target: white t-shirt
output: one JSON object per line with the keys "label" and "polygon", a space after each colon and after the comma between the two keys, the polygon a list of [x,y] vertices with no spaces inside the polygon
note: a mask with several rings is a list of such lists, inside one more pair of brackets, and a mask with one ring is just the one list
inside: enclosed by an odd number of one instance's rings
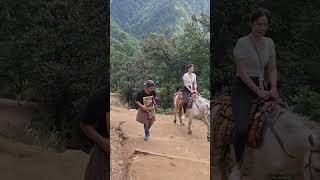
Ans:
{"label": "white t-shirt", "polygon": [[[261,65],[262,63],[263,68],[267,65],[269,60],[275,61],[276,57],[275,47],[273,42],[272,39],[264,37],[263,39],[264,43],[264,47],[258,55],[255,48],[253,43],[249,36],[245,36],[245,37],[240,38],[236,44],[233,51],[233,54],[236,60],[241,59],[245,61],[246,71],[249,76],[254,76],[259,77],[261,72],[262,76],[264,72],[264,71],[260,66],[259,62],[261,60]],[[259,61],[259,57],[260,56],[261,59]],[[237,74],[238,76],[238,71]]]}
{"label": "white t-shirt", "polygon": [[183,77],[183,80],[187,82],[187,86],[191,87],[191,89],[195,88],[193,86],[193,84],[196,80],[196,76],[193,72],[191,77],[188,73],[185,73]]}

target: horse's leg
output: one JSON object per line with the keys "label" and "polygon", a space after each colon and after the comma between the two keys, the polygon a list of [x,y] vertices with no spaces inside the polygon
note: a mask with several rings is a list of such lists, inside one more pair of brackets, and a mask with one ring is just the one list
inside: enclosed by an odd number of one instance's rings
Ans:
{"label": "horse's leg", "polygon": [[209,120],[207,116],[208,115],[205,115],[204,120],[207,127],[207,141],[210,142],[210,127]]}
{"label": "horse's leg", "polygon": [[182,120],[182,115],[183,111],[182,107],[179,111],[179,116],[180,124],[183,125],[184,125],[183,121]]}
{"label": "horse's leg", "polygon": [[174,123],[176,123],[177,109],[175,106],[174,111]]}
{"label": "horse's leg", "polygon": [[188,134],[191,135],[192,135],[191,125],[192,123],[192,116],[191,109],[187,110],[186,114],[187,113],[189,118],[188,119]]}
{"label": "horse's leg", "polygon": [[223,148],[221,147],[215,147],[213,144],[214,153],[212,158],[214,162],[214,168],[213,168],[215,171],[213,173],[214,180],[228,180],[226,164],[224,160],[225,158],[225,154],[223,152]]}

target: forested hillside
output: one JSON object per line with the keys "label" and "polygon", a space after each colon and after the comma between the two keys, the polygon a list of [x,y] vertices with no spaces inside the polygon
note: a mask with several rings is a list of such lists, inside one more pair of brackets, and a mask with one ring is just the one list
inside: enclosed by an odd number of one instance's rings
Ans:
{"label": "forested hillside", "polygon": [[[81,1],[39,0],[34,1],[22,0],[13,1],[9,0],[4,0],[0,2],[1,25],[0,28],[1,45],[0,58],[0,92],[1,98],[15,98],[15,94],[21,91],[23,100],[31,101],[39,104],[40,109],[37,117],[33,122],[33,132],[37,138],[47,141],[44,136],[57,138],[63,140],[79,133],[79,122],[82,116],[84,106],[86,106],[88,97],[98,89],[109,84],[108,78],[109,64],[108,58],[109,54],[108,19],[108,3],[104,1],[91,1],[85,0]],[[64,141],[57,141],[60,143]]]}
{"label": "forested hillside", "polygon": [[191,15],[196,15],[205,14],[209,15],[209,0],[144,0],[119,0],[111,2],[111,14],[112,18],[116,21],[127,31],[138,37],[145,33],[156,32],[165,32],[171,34],[177,30],[181,30],[186,22],[191,19]]}
{"label": "forested hillside", "polygon": [[174,93],[183,86],[182,81],[182,77],[185,72],[185,67],[190,63],[195,64],[196,73],[198,76],[198,82],[201,94],[209,98],[209,64],[209,36],[208,27],[199,23],[192,16],[199,17],[203,14],[209,15],[209,0],[203,1],[170,1],[166,0],[158,1],[114,1],[111,5],[111,91],[122,93],[125,102],[129,103],[129,106],[133,105],[133,97],[136,92],[143,87],[143,82],[148,79],[153,79],[157,84],[157,89],[160,99],[159,110],[170,110],[172,103],[172,97]]}

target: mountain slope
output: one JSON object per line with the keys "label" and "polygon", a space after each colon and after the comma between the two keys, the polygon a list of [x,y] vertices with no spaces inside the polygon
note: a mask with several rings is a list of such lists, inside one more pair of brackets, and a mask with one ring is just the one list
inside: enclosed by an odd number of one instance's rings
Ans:
{"label": "mountain slope", "polygon": [[120,0],[116,1],[112,1],[111,6],[111,16],[128,32],[129,32],[138,38],[142,34],[152,32],[165,32],[171,34],[178,30],[182,28],[187,21],[190,20],[192,15],[196,15],[205,14],[209,15],[209,9],[210,5],[209,0]]}
{"label": "mountain slope", "polygon": [[110,26],[111,32],[110,30],[111,36],[111,44],[116,43],[121,43],[127,41],[132,43],[133,44],[139,43],[138,42],[138,40],[134,37],[128,33],[112,18],[110,20]]}

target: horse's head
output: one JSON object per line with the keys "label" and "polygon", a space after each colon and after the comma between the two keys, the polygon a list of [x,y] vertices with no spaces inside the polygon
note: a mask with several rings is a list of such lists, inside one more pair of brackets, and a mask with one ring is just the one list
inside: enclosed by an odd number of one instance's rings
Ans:
{"label": "horse's head", "polygon": [[320,142],[319,138],[314,138],[313,134],[312,136],[311,134],[308,139],[310,146],[310,150],[306,153],[304,161],[304,176],[305,180],[315,180],[320,179]]}

